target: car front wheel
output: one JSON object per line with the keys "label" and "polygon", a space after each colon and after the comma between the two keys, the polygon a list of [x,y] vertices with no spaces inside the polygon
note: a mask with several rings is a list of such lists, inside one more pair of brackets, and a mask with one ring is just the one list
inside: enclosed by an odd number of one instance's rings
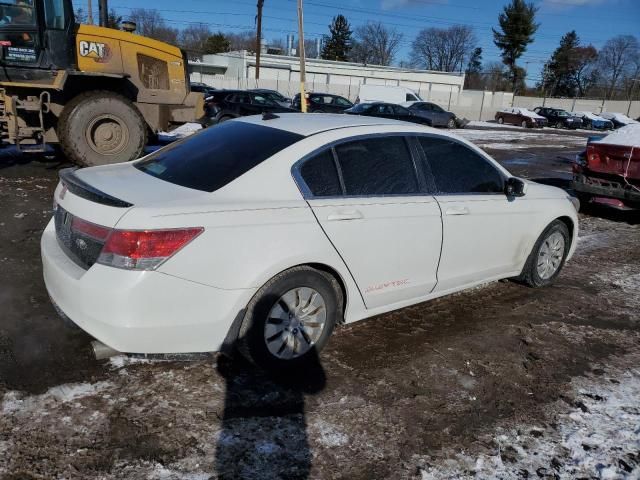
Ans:
{"label": "car front wheel", "polygon": [[456,123],[454,118],[450,118],[447,123],[447,128],[450,129],[455,129],[456,127]]}
{"label": "car front wheel", "polygon": [[343,299],[341,287],[333,276],[325,272],[306,266],[301,266],[289,269],[275,276],[258,291],[248,305],[239,333],[238,348],[242,355],[257,366],[270,370],[293,367],[316,361],[319,353],[326,344],[343,311]]}
{"label": "car front wheel", "polygon": [[521,124],[522,128],[527,128],[528,126],[527,121],[525,120],[523,120]]}
{"label": "car front wheel", "polygon": [[571,237],[568,229],[565,223],[559,220],[555,220],[548,226],[540,236],[528,258],[521,275],[516,279],[532,287],[543,287],[552,284],[558,276],[564,265],[571,243]]}
{"label": "car front wheel", "polygon": [[503,124],[504,122],[504,121],[503,117],[498,117],[497,121],[499,124]]}

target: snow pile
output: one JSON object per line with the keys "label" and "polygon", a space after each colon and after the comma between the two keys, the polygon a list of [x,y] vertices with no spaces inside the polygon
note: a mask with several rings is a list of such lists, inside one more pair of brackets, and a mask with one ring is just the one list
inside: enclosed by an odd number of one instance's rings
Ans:
{"label": "snow pile", "polygon": [[160,132],[157,134],[158,138],[161,142],[171,142],[191,135],[202,129],[202,125],[198,123],[186,123],[169,132]]}
{"label": "snow pile", "polygon": [[[495,450],[474,457],[463,451],[457,452],[444,459],[428,459],[420,469],[422,480],[442,479],[549,478],[567,478],[636,479],[640,478],[640,391],[640,371],[636,368],[612,368],[603,375],[579,378],[572,381],[571,399],[563,397],[572,404],[570,408],[560,408],[553,421],[545,425],[518,425],[512,428],[498,429],[489,441],[483,441],[483,445],[492,445]],[[632,355],[630,365],[637,365],[638,357]]]}
{"label": "snow pile", "polygon": [[611,112],[601,112],[600,116],[608,120],[615,120],[622,124],[626,125],[633,124],[638,124],[638,122],[621,113]]}
{"label": "snow pile", "polygon": [[636,123],[627,125],[618,129],[601,139],[591,143],[600,143],[604,144],[634,147],[640,147],[640,123]]}
{"label": "snow pile", "polygon": [[12,391],[6,393],[2,401],[2,406],[1,410],[4,415],[16,413],[23,414],[37,412],[41,412],[44,416],[49,409],[48,407],[60,403],[67,403],[85,397],[95,395],[113,386],[110,382],[103,381],[92,384],[88,383],[72,384],[65,384],[53,387],[43,394],[25,397],[20,392]]}

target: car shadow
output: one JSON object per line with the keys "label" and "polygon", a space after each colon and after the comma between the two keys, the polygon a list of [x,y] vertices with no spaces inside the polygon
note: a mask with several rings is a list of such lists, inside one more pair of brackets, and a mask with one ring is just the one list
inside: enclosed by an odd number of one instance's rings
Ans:
{"label": "car shadow", "polygon": [[253,366],[242,359],[220,355],[217,367],[219,373],[226,381],[225,401],[221,427],[216,446],[216,471],[220,480],[233,479],[305,479],[309,477],[312,460],[312,453],[309,445],[305,409],[305,396],[317,394],[324,389],[326,381],[324,370],[314,348],[304,367],[280,372],[268,373]]}

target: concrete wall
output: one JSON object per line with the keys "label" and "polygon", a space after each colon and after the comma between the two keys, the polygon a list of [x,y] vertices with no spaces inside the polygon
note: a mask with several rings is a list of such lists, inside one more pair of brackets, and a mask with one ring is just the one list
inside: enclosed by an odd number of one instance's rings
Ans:
{"label": "concrete wall", "polygon": [[594,99],[595,100],[585,99],[567,99],[515,96],[513,102],[513,107],[524,107],[532,109],[539,106],[544,106],[564,109],[568,111],[589,111],[597,114],[603,112],[611,112],[622,113],[634,119],[640,117],[640,101],[609,101]]}

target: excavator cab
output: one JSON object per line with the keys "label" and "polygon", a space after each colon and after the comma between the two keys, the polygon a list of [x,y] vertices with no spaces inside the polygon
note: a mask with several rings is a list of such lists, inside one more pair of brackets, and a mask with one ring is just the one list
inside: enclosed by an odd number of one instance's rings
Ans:
{"label": "excavator cab", "polygon": [[74,40],[75,22],[71,0],[0,0],[0,82],[52,83],[52,71],[69,69],[74,63]]}

